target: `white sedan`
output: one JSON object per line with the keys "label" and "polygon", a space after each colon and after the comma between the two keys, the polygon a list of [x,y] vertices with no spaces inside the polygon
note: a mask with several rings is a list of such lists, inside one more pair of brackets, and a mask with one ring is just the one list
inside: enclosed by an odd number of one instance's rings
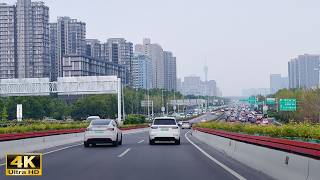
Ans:
{"label": "white sedan", "polygon": [[178,146],[180,143],[180,129],[175,119],[176,118],[170,117],[157,117],[159,118],[155,118],[150,128],[149,133],[149,144],[151,145],[155,144],[156,141],[174,141]]}
{"label": "white sedan", "polygon": [[84,147],[89,147],[90,144],[93,145],[101,144],[112,143],[113,146],[117,146],[122,144],[122,132],[118,127],[117,123],[113,120],[107,119],[98,119],[96,120],[92,120],[90,124],[86,130],[84,134]]}
{"label": "white sedan", "polygon": [[182,122],[181,128],[184,129],[191,129],[191,124],[187,121],[183,121],[185,122]]}

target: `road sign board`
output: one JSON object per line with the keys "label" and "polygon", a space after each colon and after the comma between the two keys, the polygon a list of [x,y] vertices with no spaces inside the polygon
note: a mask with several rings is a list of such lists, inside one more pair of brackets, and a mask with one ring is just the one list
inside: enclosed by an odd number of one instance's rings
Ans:
{"label": "road sign board", "polygon": [[279,102],[280,107],[279,105],[280,112],[281,111],[296,111],[297,108],[296,99],[280,99]]}
{"label": "road sign board", "polygon": [[276,103],[276,99],[274,98],[267,98],[266,100],[266,104],[269,105],[274,105]]}
{"label": "road sign board", "polygon": [[22,104],[17,104],[17,110],[16,114],[17,118],[17,121],[22,121],[23,114],[22,109]]}
{"label": "road sign board", "polygon": [[164,112],[165,112],[165,107],[161,107],[161,111]]}
{"label": "road sign board", "polygon": [[251,96],[250,98],[249,96],[248,102],[251,104],[256,104],[257,102],[257,98],[255,96]]}

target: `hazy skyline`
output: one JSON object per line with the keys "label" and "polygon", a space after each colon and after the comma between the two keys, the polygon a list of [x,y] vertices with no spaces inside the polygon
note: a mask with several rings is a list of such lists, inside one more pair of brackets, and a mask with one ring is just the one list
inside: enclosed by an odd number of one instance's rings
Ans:
{"label": "hazy skyline", "polygon": [[[303,1],[299,0],[206,0],[164,0],[160,1],[144,0],[111,0],[107,1],[95,0],[86,1],[72,0],[43,0],[50,8],[50,21],[55,22],[58,16],[68,16],[78,19],[87,23],[87,38],[96,38],[103,42],[112,37],[123,37],[135,44],[141,43],[143,38],[151,38],[152,42],[160,44],[164,50],[171,50],[177,58],[177,65],[178,77],[183,77],[189,75],[199,75],[204,79],[204,73],[203,69],[206,61],[209,68],[208,79],[216,80],[224,95],[241,95],[241,89],[269,87],[269,74],[274,73],[280,73],[287,77],[287,64],[290,59],[304,53],[320,54],[320,23],[318,19],[320,15],[320,1],[314,0]],[[17,0],[2,0],[12,5]]]}

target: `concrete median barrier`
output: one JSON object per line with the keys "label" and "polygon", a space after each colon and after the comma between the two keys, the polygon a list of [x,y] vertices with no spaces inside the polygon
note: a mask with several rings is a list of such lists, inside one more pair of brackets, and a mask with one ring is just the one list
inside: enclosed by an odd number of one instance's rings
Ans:
{"label": "concrete median barrier", "polygon": [[192,130],[192,135],[199,140],[220,151],[224,153],[228,156],[236,160],[268,175],[276,179],[281,179],[300,180],[304,179],[309,180],[318,180],[320,176],[320,160],[300,155],[278,150],[242,142],[223,137],[218,136],[196,130]]}

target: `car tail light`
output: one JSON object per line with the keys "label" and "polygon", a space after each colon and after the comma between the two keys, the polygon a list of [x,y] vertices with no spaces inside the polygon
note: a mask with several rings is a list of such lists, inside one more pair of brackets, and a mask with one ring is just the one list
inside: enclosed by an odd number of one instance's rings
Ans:
{"label": "car tail light", "polygon": [[86,131],[92,131],[92,128],[87,128]]}
{"label": "car tail light", "polygon": [[114,131],[114,128],[108,128],[105,130],[110,131]]}
{"label": "car tail light", "polygon": [[156,126],[151,126],[151,129],[158,129],[158,127]]}

